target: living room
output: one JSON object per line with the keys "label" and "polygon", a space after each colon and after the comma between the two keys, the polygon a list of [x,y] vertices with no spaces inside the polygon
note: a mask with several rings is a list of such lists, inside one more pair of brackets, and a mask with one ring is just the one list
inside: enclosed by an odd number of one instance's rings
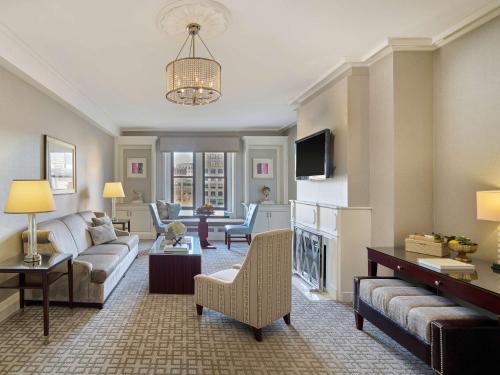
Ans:
{"label": "living room", "polygon": [[[0,192],[0,373],[290,374],[369,373],[392,374],[426,374],[495,373],[500,370],[494,356],[500,344],[500,250],[497,233],[500,220],[500,150],[497,144],[500,137],[500,2],[488,0],[352,1],[274,2],[233,0],[67,1],[43,0],[35,2],[7,0],[0,4],[0,133],[2,138]],[[438,272],[428,260],[459,261],[456,272]]]}

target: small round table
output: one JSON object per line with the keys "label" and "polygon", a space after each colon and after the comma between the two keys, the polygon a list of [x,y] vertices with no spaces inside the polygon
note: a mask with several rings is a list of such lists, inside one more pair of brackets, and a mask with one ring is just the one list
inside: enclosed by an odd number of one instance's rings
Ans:
{"label": "small round table", "polygon": [[216,249],[216,246],[215,246],[208,242],[208,225],[207,218],[211,216],[211,215],[196,214],[195,216],[199,218],[198,227],[198,234],[200,242],[201,247],[204,249]]}

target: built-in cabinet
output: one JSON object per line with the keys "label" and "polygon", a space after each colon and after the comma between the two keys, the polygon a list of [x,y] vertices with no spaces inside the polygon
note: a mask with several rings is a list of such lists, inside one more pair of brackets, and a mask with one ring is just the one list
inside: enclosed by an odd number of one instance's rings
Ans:
{"label": "built-in cabinet", "polygon": [[117,204],[116,214],[118,219],[130,220],[130,227],[131,233],[137,234],[140,238],[145,239],[149,239],[157,237],[154,234],[155,230],[153,224],[151,214],[147,205],[148,204]]}
{"label": "built-in cabinet", "polygon": [[314,202],[298,201],[291,201],[291,227],[293,231],[297,227],[321,236],[324,254],[325,290],[333,299],[343,302],[352,302],[353,284],[353,277],[367,275],[367,251],[366,247],[371,245],[371,209],[360,207],[342,207]]}
{"label": "built-in cabinet", "polygon": [[258,208],[255,224],[253,229],[253,233],[258,233],[278,229],[288,229],[290,226],[290,205],[260,204]]}

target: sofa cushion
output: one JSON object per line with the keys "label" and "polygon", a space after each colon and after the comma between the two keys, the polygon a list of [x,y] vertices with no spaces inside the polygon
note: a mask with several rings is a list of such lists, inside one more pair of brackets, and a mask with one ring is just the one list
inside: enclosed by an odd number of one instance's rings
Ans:
{"label": "sofa cushion", "polygon": [[83,254],[78,256],[77,260],[85,261],[92,265],[91,276],[91,281],[97,283],[103,283],[116,267],[119,264],[120,258],[118,255],[107,255],[101,254],[83,255]]}
{"label": "sofa cushion", "polygon": [[120,244],[125,245],[127,246],[129,250],[131,250],[138,246],[139,242],[139,238],[137,235],[133,234],[129,236],[118,236],[116,240],[109,242],[109,244]]}
{"label": "sofa cushion", "polygon": [[401,286],[397,287],[389,286],[384,287],[380,287],[373,290],[371,298],[372,302],[372,307],[385,314],[387,314],[388,309],[390,301],[395,297],[400,296],[414,296],[429,295],[432,293],[425,289],[417,287],[409,286]]}
{"label": "sofa cushion", "polygon": [[52,232],[54,241],[53,244],[56,250],[63,253],[72,254],[75,258],[78,254],[78,250],[76,244],[72,235],[68,228],[62,221],[58,220],[47,220],[49,221],[42,222],[37,225],[37,229]]}
{"label": "sofa cushion", "polygon": [[121,244],[103,244],[99,245],[92,246],[80,254],[83,255],[117,255],[121,259],[125,257],[129,252],[128,246]]}
{"label": "sofa cushion", "polygon": [[445,297],[433,295],[427,295],[423,296],[398,296],[391,299],[389,305],[387,312],[387,316],[406,329],[408,325],[407,316],[411,309],[418,307],[440,307],[453,306],[457,305]]}
{"label": "sofa cushion", "polygon": [[212,274],[209,276],[220,280],[221,280],[229,282],[232,282],[237,275],[239,271],[239,269],[224,269],[226,270],[219,271]]}
{"label": "sofa cushion", "polygon": [[98,245],[107,243],[116,240],[117,238],[114,227],[111,222],[109,223],[94,227],[88,227],[88,231],[89,231],[94,245]]}
{"label": "sofa cushion", "polygon": [[360,282],[360,286],[359,295],[362,300],[370,305],[372,304],[372,292],[377,288],[387,286],[412,286],[409,283],[402,280],[396,279],[362,279]]}
{"label": "sofa cushion", "polygon": [[86,221],[78,214],[71,214],[66,216],[65,216],[60,219],[68,228],[76,244],[79,253],[85,250],[89,247],[93,245],[92,240],[89,233],[87,229],[88,225]]}
{"label": "sofa cushion", "polygon": [[430,325],[432,321],[439,320],[456,320],[485,318],[484,316],[469,308],[458,306],[453,306],[451,307],[417,307],[410,310],[407,317],[408,324],[407,328],[411,332],[427,343],[430,343]]}

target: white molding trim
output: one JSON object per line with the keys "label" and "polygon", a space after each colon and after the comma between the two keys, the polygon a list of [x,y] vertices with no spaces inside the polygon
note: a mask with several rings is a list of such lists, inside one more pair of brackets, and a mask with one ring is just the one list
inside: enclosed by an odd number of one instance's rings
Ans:
{"label": "white molding trim", "polygon": [[288,103],[295,108],[296,108],[327,85],[349,73],[350,70],[355,67],[367,67],[384,57],[396,51],[433,51],[477,28],[494,18],[500,15],[500,0],[495,0],[494,2],[462,20],[446,31],[433,37],[405,38],[388,38],[360,58],[356,59],[343,58],[316,81],[294,97]]}
{"label": "white molding trim", "polygon": [[105,132],[113,136],[119,135],[119,127],[112,123],[107,114],[100,108],[73,83],[60,74],[57,69],[39,55],[28,45],[15,35],[13,31],[0,22],[0,65],[25,81],[43,92]]}

